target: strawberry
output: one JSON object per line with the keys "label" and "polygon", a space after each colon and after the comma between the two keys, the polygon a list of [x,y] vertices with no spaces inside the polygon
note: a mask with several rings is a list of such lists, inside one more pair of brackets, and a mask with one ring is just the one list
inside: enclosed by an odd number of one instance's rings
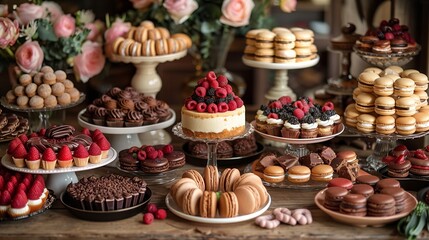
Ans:
{"label": "strawberry", "polygon": [[104,137],[95,142],[99,145],[99,146],[102,151],[106,151],[110,149],[111,146],[109,141]]}
{"label": "strawberry", "polygon": [[36,200],[40,198],[40,196],[43,194],[44,188],[40,186],[42,185],[37,184],[33,184],[27,191],[27,195],[28,199],[32,200]]}
{"label": "strawberry", "polygon": [[9,182],[10,182],[14,185],[16,185],[18,181],[18,178],[15,176],[11,176],[8,181]]}
{"label": "strawberry", "polygon": [[28,140],[28,139],[27,135],[23,134],[19,135],[18,137],[21,141],[24,145]]}
{"label": "strawberry", "polygon": [[382,158],[382,162],[389,163],[395,160],[395,157],[393,156],[388,155]]}
{"label": "strawberry", "polygon": [[1,174],[0,176],[0,189],[3,189],[5,182],[4,178]]}
{"label": "strawberry", "polygon": [[45,181],[42,175],[36,175],[34,179],[33,184],[36,182],[40,182],[44,187],[45,185]]}
{"label": "strawberry", "polygon": [[304,116],[305,115],[303,110],[302,110],[298,108],[297,108],[293,111],[293,115],[299,119],[297,120],[301,120]]}
{"label": "strawberry", "polygon": [[270,103],[269,107],[272,109],[281,109],[282,107],[282,103],[279,101],[272,101],[274,102]]}
{"label": "strawberry", "polygon": [[142,150],[139,150],[137,153],[137,158],[139,161],[143,161],[147,158],[147,154],[146,151]]}
{"label": "strawberry", "polygon": [[26,205],[28,201],[27,197],[24,191],[18,191],[14,196],[11,202],[11,207],[19,209],[20,208],[24,208]]}
{"label": "strawberry", "polygon": [[14,138],[9,144],[8,146],[7,153],[11,155],[12,155],[12,154],[16,148],[17,146],[22,144],[21,140],[18,138]]}
{"label": "strawberry", "polygon": [[215,95],[220,98],[225,98],[227,96],[228,92],[225,88],[217,88],[215,92]]}
{"label": "strawberry", "polygon": [[195,94],[200,97],[205,97],[206,95],[206,88],[199,86],[201,87],[197,87],[195,90]]}
{"label": "strawberry", "polygon": [[166,218],[167,217],[167,213],[165,209],[159,208],[161,209],[158,209],[155,215],[155,218],[158,219],[162,220]]}
{"label": "strawberry", "polygon": [[27,186],[21,182],[22,183],[19,183],[15,190],[16,191],[22,191],[26,192],[27,188]]}
{"label": "strawberry", "polygon": [[75,148],[74,153],[74,157],[81,158],[85,158],[89,156],[89,154],[87,150],[83,145],[80,144]]}
{"label": "strawberry", "polygon": [[25,158],[27,155],[27,151],[24,146],[25,145],[21,144],[17,146],[12,154],[13,157],[18,158]]}
{"label": "strawberry", "polygon": [[93,156],[97,156],[101,154],[101,150],[97,143],[94,142],[92,143],[91,144],[88,151],[89,155]]}
{"label": "strawberry", "polygon": [[162,150],[164,154],[168,154],[172,153],[174,149],[172,145],[170,144],[168,144],[164,146],[163,145]]}
{"label": "strawberry", "polygon": [[188,101],[185,105],[185,107],[189,110],[194,110],[196,108],[197,104],[198,103],[194,100],[192,100]]}
{"label": "strawberry", "polygon": [[6,183],[6,187],[3,189],[9,191],[11,193],[13,193],[15,191],[16,183],[14,183],[10,181]]}
{"label": "strawberry", "polygon": [[230,111],[235,111],[233,110],[237,109],[237,104],[234,100],[230,100],[232,101],[228,102],[228,107]]}
{"label": "strawberry", "polygon": [[42,137],[45,136],[46,133],[46,129],[45,128],[41,128],[38,133],[38,135]]}
{"label": "strawberry", "polygon": [[218,111],[220,112],[224,112],[228,111],[229,107],[228,109],[228,104],[224,102],[220,102],[218,105]]}
{"label": "strawberry", "polygon": [[40,158],[40,153],[38,149],[36,147],[32,146],[31,146],[29,150],[27,155],[27,159],[28,161],[39,160]]}
{"label": "strawberry", "polygon": [[22,183],[28,187],[30,184],[31,182],[32,181],[27,178],[25,178],[20,182]]}
{"label": "strawberry", "polygon": [[100,135],[104,136],[104,135],[99,129],[95,129],[93,133],[92,134],[92,139],[94,140],[95,139]]}
{"label": "strawberry", "polygon": [[269,115],[267,117],[269,118],[278,119],[279,117],[277,113],[269,113]]}
{"label": "strawberry", "polygon": [[218,106],[214,103],[210,103],[207,108],[207,111],[210,113],[217,113],[218,111]]}
{"label": "strawberry", "polygon": [[286,105],[291,103],[292,101],[291,97],[287,96],[283,96],[278,99],[281,103],[282,105]]}
{"label": "strawberry", "polygon": [[219,87],[225,87],[228,83],[228,78],[227,80],[226,76],[222,75],[219,75],[217,78],[217,82],[219,83]]}
{"label": "strawberry", "polygon": [[30,139],[31,138],[38,137],[40,136],[36,133],[35,132],[31,133],[28,137]]}
{"label": "strawberry", "polygon": [[42,155],[42,159],[46,161],[53,161],[57,160],[57,158],[55,154],[55,153],[52,148],[46,148],[43,153]]}
{"label": "strawberry", "polygon": [[423,150],[419,149],[414,152],[414,157],[416,158],[425,160],[428,159],[428,158],[424,152]]}
{"label": "strawberry", "polygon": [[214,71],[209,71],[206,75],[207,80],[211,81],[215,81],[217,79],[216,75]]}
{"label": "strawberry", "polygon": [[9,191],[5,190],[1,192],[0,199],[0,205],[9,205],[11,202],[11,195]]}
{"label": "strawberry", "polygon": [[400,156],[396,157],[395,162],[398,164],[403,164],[405,161],[405,156],[403,155],[398,155]]}
{"label": "strawberry", "polygon": [[83,128],[81,132],[83,132],[81,133],[91,137],[91,133],[89,129],[87,128]]}
{"label": "strawberry", "polygon": [[241,98],[236,96],[235,98],[234,96],[234,100],[237,104],[237,108],[241,108],[244,104],[244,103]]}

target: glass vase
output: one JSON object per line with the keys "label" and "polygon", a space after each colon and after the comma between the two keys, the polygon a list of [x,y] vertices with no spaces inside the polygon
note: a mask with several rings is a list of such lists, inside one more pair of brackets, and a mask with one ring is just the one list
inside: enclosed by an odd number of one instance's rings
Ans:
{"label": "glass vase", "polygon": [[232,43],[233,43],[235,36],[235,30],[229,29],[222,32],[224,33],[216,36],[208,51],[208,57],[204,58],[202,54],[198,51],[198,47],[194,46],[190,49],[189,53],[193,57],[193,61],[195,68],[195,73],[191,78],[187,79],[184,85],[184,96],[190,96],[194,89],[197,84],[197,81],[205,76],[207,72],[214,71],[218,75],[222,75],[226,76],[235,93],[242,98],[246,90],[246,84],[243,78],[238,75],[231,72],[225,67],[226,60]]}

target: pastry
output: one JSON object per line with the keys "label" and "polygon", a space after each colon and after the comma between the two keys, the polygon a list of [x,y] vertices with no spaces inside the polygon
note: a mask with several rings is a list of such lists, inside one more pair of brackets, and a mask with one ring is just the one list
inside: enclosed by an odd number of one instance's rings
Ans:
{"label": "pastry", "polygon": [[395,213],[399,213],[403,211],[405,207],[406,193],[406,192],[403,188],[399,187],[388,187],[383,189],[382,189],[380,193],[392,196],[395,200]]}
{"label": "pastry", "polygon": [[[391,97],[386,96],[384,97],[377,97],[375,100],[374,104],[375,108],[374,109],[377,114],[382,115],[394,115],[395,113],[395,99]],[[420,103],[420,98],[419,101]]]}
{"label": "pastry", "polygon": [[43,66],[40,70],[40,72],[45,73],[52,73],[54,72],[53,68],[47,65]]}
{"label": "pastry", "polygon": [[218,170],[216,166],[206,166],[204,170],[203,176],[206,186],[206,190],[211,191],[217,191],[217,190],[219,186],[219,181]]}
{"label": "pastry", "polygon": [[234,189],[234,184],[240,177],[240,172],[238,169],[234,168],[226,168],[222,173],[220,177],[219,188],[220,191],[225,192],[232,192]]}
{"label": "pastry", "polygon": [[67,105],[71,103],[71,98],[69,94],[68,93],[65,93],[61,94],[61,95],[57,97],[58,104],[63,105]]}
{"label": "pastry", "polygon": [[312,168],[316,166],[324,163],[322,159],[320,158],[319,154],[315,153],[310,153],[308,154],[303,156],[299,158],[299,163],[302,165],[306,166],[310,168]]}
{"label": "pastry", "polygon": [[59,82],[58,82],[52,85],[52,94],[57,97],[62,95],[65,91],[65,87],[63,83]]}
{"label": "pastry", "polygon": [[107,126],[112,127],[123,127],[124,125],[124,113],[119,109],[112,109],[107,112],[106,122]]}
{"label": "pastry", "polygon": [[376,119],[376,125],[375,130],[377,133],[384,134],[391,134],[395,132],[396,131],[395,122],[395,118],[392,116],[378,116]]}
{"label": "pastry", "polygon": [[278,183],[283,181],[285,177],[285,172],[283,168],[279,166],[269,166],[265,168],[263,174],[264,172],[263,178],[266,182],[273,183]]}
{"label": "pastry", "polygon": [[415,133],[416,129],[416,119],[413,117],[399,117],[395,119],[396,128],[396,132],[401,135],[409,135]]}
{"label": "pastry", "polygon": [[274,48],[275,48],[279,50],[290,50],[294,48],[295,46],[295,42],[296,38],[294,34],[290,32],[286,31],[282,31],[277,33],[274,39]]}
{"label": "pastry", "polygon": [[420,73],[412,72],[414,73],[410,73],[407,77],[411,79],[415,82],[415,91],[426,91],[428,88],[428,79],[427,75],[423,74],[424,73]]}
{"label": "pastry", "polygon": [[411,168],[409,171],[413,174],[420,176],[425,176],[429,175],[429,159],[427,155],[425,154],[423,150],[416,150],[412,156],[408,157],[408,158],[411,163]]}
{"label": "pastry", "polygon": [[[193,180],[194,180],[197,185],[198,188],[203,191],[205,190],[205,184],[204,180],[202,176],[198,171],[193,169],[188,169],[190,170],[186,170],[182,175],[182,178],[189,178]],[[235,178],[235,174],[230,174],[233,173],[237,173],[233,171],[228,171],[231,173],[224,173],[223,171],[222,175],[224,180],[222,182],[222,178],[221,176],[221,181],[220,185],[221,189],[222,192],[222,187],[223,185],[223,189],[231,189],[228,187],[230,183],[233,183],[231,181],[227,181],[227,184],[225,181],[226,179],[224,178],[229,178],[229,180],[231,180]],[[227,169],[223,170],[226,171],[226,170]]]}
{"label": "pastry", "polygon": [[16,218],[28,215],[30,214],[30,209],[27,203],[28,199],[26,194],[23,190],[19,190],[21,191],[16,192],[13,197],[11,201],[10,206],[7,210],[8,215],[13,218]]}
{"label": "pastry", "polygon": [[274,161],[276,163],[283,168],[286,173],[290,168],[294,166],[299,165],[298,157],[294,155],[290,154],[285,154],[275,158]]}
{"label": "pastry", "polygon": [[375,80],[373,86],[373,92],[378,95],[381,96],[388,96],[392,95],[394,91],[393,86],[394,80],[388,77],[380,77],[376,79]]}
{"label": "pastry", "polygon": [[[276,49],[274,53],[274,62],[277,63],[292,63],[296,62],[296,51],[291,49],[286,49],[288,50],[282,49]],[[246,54],[246,51],[245,52]]]}
{"label": "pastry", "polygon": [[56,154],[52,148],[46,148],[43,153],[42,156],[41,161],[42,159],[42,168],[45,170],[51,170],[55,169],[55,167],[57,160]]}
{"label": "pastry", "polygon": [[344,197],[348,194],[348,190],[344,188],[340,187],[328,187],[324,193],[325,195],[323,205],[326,208],[333,211],[339,211],[340,209],[340,205]]}
{"label": "pastry", "polygon": [[416,84],[415,83],[412,79],[408,78],[400,78],[396,80],[393,85],[394,87],[394,93],[396,96],[403,97],[407,97],[411,96],[414,92]]}
{"label": "pastry", "polygon": [[186,162],[185,159],[185,155],[183,152],[179,151],[173,151],[166,153],[168,152],[163,151],[164,153],[164,157],[168,160],[170,169],[178,168],[184,166]]}
{"label": "pastry", "polygon": [[25,93],[28,97],[32,97],[32,96],[36,95],[37,89],[37,85],[34,83],[30,83],[26,85],[25,89]]}
{"label": "pastry", "polygon": [[395,200],[392,196],[385,194],[374,194],[368,198],[368,204],[367,202],[368,207],[367,212],[368,210],[368,216],[382,217],[391,216],[395,214]]}
{"label": "pastry", "polygon": [[255,52],[255,58],[254,56],[255,61],[271,63],[274,62],[274,58],[275,52],[273,49],[269,48],[258,48]]}
{"label": "pastry", "polygon": [[311,49],[308,47],[297,47],[293,50],[296,52],[296,62],[302,62],[311,60],[312,54]]}
{"label": "pastry", "polygon": [[391,178],[386,178],[378,181],[375,186],[375,192],[378,193],[382,191],[382,189],[389,187],[400,187],[400,182],[398,180]]}
{"label": "pastry", "polygon": [[317,152],[322,159],[324,163],[325,164],[330,165],[332,161],[336,158],[337,155],[336,154],[332,149],[332,148],[325,146],[323,146],[323,147],[317,150]]}
{"label": "pastry", "polygon": [[395,38],[395,39],[390,40],[391,50],[393,53],[402,53],[406,51],[408,46],[408,43],[404,40],[399,38]]}
{"label": "pastry", "polygon": [[51,96],[46,97],[43,102],[44,103],[44,107],[51,108],[56,107],[58,103],[57,98],[53,95],[49,95]]}
{"label": "pastry", "polygon": [[315,119],[312,115],[308,114],[303,117],[301,125],[301,130],[300,137],[303,138],[313,138],[317,137],[318,131],[318,125]]}
{"label": "pastry", "polygon": [[255,39],[255,46],[259,49],[273,49],[274,45],[274,39],[276,35],[276,34],[270,31],[262,31],[258,33],[257,32]]}
{"label": "pastry", "polygon": [[140,163],[141,165],[141,169],[143,172],[150,173],[158,173],[166,171],[169,167],[169,163],[167,159],[163,157],[158,157],[154,159],[152,159],[148,158]]}
{"label": "pastry", "polygon": [[290,168],[289,167],[288,173],[287,180],[293,183],[301,183],[309,181],[311,173],[311,169],[305,166],[294,166]]}
{"label": "pastry", "polygon": [[41,97],[37,95],[36,95],[32,97],[31,97],[29,101],[29,106],[32,108],[39,109],[44,107],[44,99]]}
{"label": "pastry", "polygon": [[347,190],[350,190],[353,186],[353,182],[351,180],[344,178],[337,177],[332,179],[328,182],[328,188],[335,187],[339,187],[343,188]]}
{"label": "pastry", "polygon": [[30,85],[28,84],[32,83],[32,78],[30,74],[21,74],[23,75],[19,76],[19,80],[18,78],[20,85],[25,86]]}
{"label": "pastry", "polygon": [[47,72],[44,73],[43,78],[43,83],[48,85],[52,85],[56,83],[56,76],[54,72],[53,73],[53,69],[51,73],[51,71]]}
{"label": "pastry", "polygon": [[59,151],[57,155],[57,159],[58,165],[60,168],[69,168],[73,166],[73,157],[72,153],[70,149],[67,145],[63,145]]}
{"label": "pastry", "polygon": [[62,70],[56,70],[54,73],[56,77],[56,81],[58,82],[62,82],[67,79],[67,74]]}
{"label": "pastry", "polygon": [[302,31],[293,31],[293,35],[294,34],[296,39],[295,42],[295,49],[298,48],[306,48],[310,47],[314,40],[310,31],[304,30],[300,30]]}
{"label": "pastry", "polygon": [[66,79],[66,81],[65,79],[63,83],[66,91],[67,90],[74,88],[74,83],[70,80]]}
{"label": "pastry", "polygon": [[356,178],[356,183],[364,184],[368,184],[372,186],[372,187],[376,187],[375,186],[380,179],[380,178],[374,175],[367,174],[365,175],[361,175]]}
{"label": "pastry", "polygon": [[[210,218],[214,218],[216,216],[217,208],[217,197],[215,192],[213,191],[204,191],[200,199],[199,206],[199,210],[201,218],[202,217]],[[241,214],[240,211],[239,214]],[[237,197],[238,199],[238,194]],[[240,206],[240,201],[239,204]]]}
{"label": "pastry", "polygon": [[372,47],[372,51],[375,53],[387,54],[392,52],[389,40],[377,40],[379,41],[375,41]]}
{"label": "pastry", "polygon": [[380,76],[377,74],[371,71],[363,71],[358,77],[358,88],[361,89],[362,92],[365,92],[369,93],[373,92],[374,84],[375,80],[379,78]]}
{"label": "pastry", "polygon": [[360,131],[366,133],[370,133],[375,131],[376,125],[376,118],[374,115],[366,114],[361,114],[357,119],[358,123],[357,121],[356,128]]}
{"label": "pastry", "polygon": [[244,53],[243,57],[250,60],[255,60],[255,53],[257,49],[255,46],[251,45],[246,45],[244,49]]}
{"label": "pastry", "polygon": [[326,182],[330,181],[333,177],[333,172],[334,172],[333,168],[329,165],[323,164],[319,164],[311,169],[311,179],[315,181],[319,181]]}
{"label": "pastry", "polygon": [[132,127],[141,126],[143,123],[143,115],[139,112],[132,110],[127,113],[124,120],[125,120],[125,126],[128,127]]}
{"label": "pastry", "polygon": [[414,99],[410,97],[401,97],[396,100],[395,105],[396,110],[395,113],[399,116],[411,116],[415,114],[416,112],[416,105]]}
{"label": "pastry", "polygon": [[89,162],[92,164],[96,164],[101,162],[102,158],[101,150],[97,143],[93,142],[90,146],[88,151],[89,157]]}
{"label": "pastry", "polygon": [[412,116],[416,119],[416,132],[424,132],[429,130],[429,116],[427,113],[421,112],[419,112]]}
{"label": "pastry", "polygon": [[344,214],[355,216],[366,216],[367,212],[367,207],[366,209],[367,201],[366,197],[360,194],[352,194],[350,193],[345,196],[344,196],[340,205],[340,212]]}
{"label": "pastry", "polygon": [[40,168],[40,161],[41,163],[40,153],[33,145],[29,150],[26,158],[25,161],[27,168],[28,168],[32,170],[36,170]]}
{"label": "pastry", "polygon": [[184,213],[190,215],[195,216],[199,215],[199,205],[202,194],[203,196],[203,192],[201,189],[197,188],[192,188],[187,190],[184,194],[184,195],[181,206]]}

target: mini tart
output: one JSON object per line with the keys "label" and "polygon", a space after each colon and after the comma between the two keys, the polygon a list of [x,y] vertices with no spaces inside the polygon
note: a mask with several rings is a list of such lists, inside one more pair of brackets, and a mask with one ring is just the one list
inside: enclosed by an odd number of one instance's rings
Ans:
{"label": "mini tart", "polygon": [[73,166],[73,159],[67,160],[60,160],[58,159],[57,161],[60,168],[69,168]]}
{"label": "mini tart", "polygon": [[58,160],[50,161],[42,160],[42,168],[45,170],[51,170],[55,169],[55,168],[57,161]]}
{"label": "mini tart", "polygon": [[32,213],[36,211],[37,211],[43,207],[44,203],[43,198],[42,200],[43,193],[38,199],[34,200],[28,199],[28,203],[27,204],[30,210],[30,213]]}
{"label": "mini tart", "polygon": [[25,163],[24,158],[16,158],[12,156],[12,159],[16,167],[21,168],[25,167]]}
{"label": "mini tart", "polygon": [[27,160],[26,158],[25,162],[27,167],[32,170],[36,170],[40,168],[40,167],[41,160],[40,159],[36,160]]}
{"label": "mini tart", "polygon": [[30,208],[27,203],[23,208],[14,208],[10,207],[7,211],[8,215],[13,218],[15,218],[28,215],[29,213],[30,215]]}
{"label": "mini tart", "polygon": [[88,165],[89,161],[89,156],[87,157],[83,157],[81,158],[77,157],[73,157],[75,165],[78,167],[83,167]]}

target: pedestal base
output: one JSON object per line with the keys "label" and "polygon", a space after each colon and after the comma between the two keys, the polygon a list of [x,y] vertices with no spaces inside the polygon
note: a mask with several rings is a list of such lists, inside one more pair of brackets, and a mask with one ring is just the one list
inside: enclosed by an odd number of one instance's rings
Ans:
{"label": "pedestal base", "polygon": [[78,182],[78,179],[75,173],[76,172],[65,172],[67,173],[62,173],[52,174],[48,175],[46,186],[48,189],[53,190],[55,196],[59,197],[64,190],[65,192],[66,187],[71,183],[75,183]]}

